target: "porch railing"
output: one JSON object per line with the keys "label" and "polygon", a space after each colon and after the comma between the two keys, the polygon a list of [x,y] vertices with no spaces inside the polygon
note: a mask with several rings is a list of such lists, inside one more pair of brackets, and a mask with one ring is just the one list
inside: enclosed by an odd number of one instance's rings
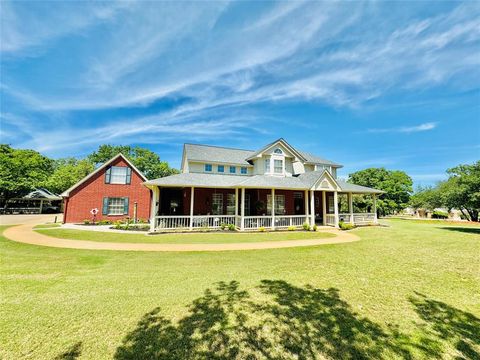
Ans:
{"label": "porch railing", "polygon": [[354,223],[358,225],[374,223],[375,221],[375,213],[353,213]]}
{"label": "porch railing", "polygon": [[155,229],[158,230],[189,229],[192,224],[191,228],[197,229],[202,228],[220,228],[222,224],[226,225],[231,224],[236,224],[236,219],[234,215],[207,215],[193,216],[191,224],[191,219],[187,214],[182,216],[155,216]]}
{"label": "porch railing", "polygon": [[350,213],[343,213],[339,214],[339,221],[342,221],[346,223],[351,223],[352,218]]}
{"label": "porch railing", "polygon": [[335,215],[333,214],[326,214],[326,225],[331,226],[335,226]]}
{"label": "porch railing", "polygon": [[291,216],[276,216],[275,219],[275,227],[278,228],[285,228],[293,226],[294,227],[300,227],[307,221],[307,217],[304,215],[295,215]]}
{"label": "porch railing", "polygon": [[262,227],[267,228],[271,228],[272,224],[272,217],[270,216],[245,216],[244,219],[244,229],[250,230],[253,229],[258,229]]}

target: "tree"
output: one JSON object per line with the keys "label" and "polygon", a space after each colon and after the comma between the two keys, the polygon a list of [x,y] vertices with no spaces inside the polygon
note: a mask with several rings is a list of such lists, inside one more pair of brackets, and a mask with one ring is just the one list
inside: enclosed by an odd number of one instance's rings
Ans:
{"label": "tree", "polygon": [[411,197],[409,203],[414,209],[420,209],[433,210],[438,207],[441,207],[443,204],[440,192],[439,192],[437,187],[430,187],[422,188],[420,187]]}
{"label": "tree", "polygon": [[[402,209],[409,203],[410,195],[413,191],[412,187],[413,183],[412,180],[405,172],[396,170],[387,170],[384,168],[369,168],[350,174],[349,175],[348,181],[355,184],[375,188],[386,192],[383,194],[379,195],[377,203],[378,212],[383,215],[393,213]],[[365,201],[367,207],[370,207],[370,201]]]}
{"label": "tree", "polygon": [[8,199],[17,196],[23,195],[35,189],[45,182],[52,172],[53,168],[53,160],[50,159],[33,150],[15,149],[6,144],[0,144],[0,193],[3,199]]}
{"label": "tree", "polygon": [[478,161],[471,165],[465,164],[459,165],[453,168],[448,169],[449,179],[443,182],[438,185],[438,190],[441,195],[443,205],[450,209],[455,208],[461,210],[465,216],[473,221],[479,221],[480,203],[480,161]]}
{"label": "tree", "polygon": [[124,155],[149,179],[159,178],[178,173],[178,170],[171,168],[167,161],[161,161],[160,157],[155,153],[147,149],[139,147],[108,145],[101,145],[98,149],[88,156],[88,159],[92,162],[97,165],[104,163],[119,153]]}
{"label": "tree", "polygon": [[73,158],[66,158],[64,159],[59,159],[55,161],[53,173],[51,175],[42,185],[44,187],[54,193],[59,194],[66,190],[83,178],[93,171],[95,167],[93,163],[87,159],[80,160]]}

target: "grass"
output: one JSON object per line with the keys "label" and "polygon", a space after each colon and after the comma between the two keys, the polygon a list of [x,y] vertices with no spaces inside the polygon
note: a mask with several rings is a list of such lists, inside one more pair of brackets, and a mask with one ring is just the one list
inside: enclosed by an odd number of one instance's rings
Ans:
{"label": "grass", "polygon": [[59,223],[46,223],[48,224],[43,224],[37,225],[33,228],[36,229],[42,229],[53,228],[57,228],[61,226],[61,224]]}
{"label": "grass", "polygon": [[476,359],[480,357],[480,302],[479,287],[480,235],[457,225],[418,223],[414,221],[388,220],[389,227],[368,227],[351,230],[363,239],[358,242],[302,248],[234,252],[190,253],[156,253],[97,251],[48,248],[12,242],[0,237],[0,359],[195,359],[207,358],[228,359],[297,358],[372,359],[412,358],[419,359]]}
{"label": "grass", "polygon": [[66,229],[49,229],[45,230],[37,230],[38,232],[52,237],[79,240],[86,240],[102,242],[141,243],[188,244],[219,243],[244,243],[309,239],[330,238],[335,236],[332,234],[323,232],[306,232],[302,231],[280,232],[249,233],[227,232],[184,233],[167,233],[150,236],[143,234],[97,232],[93,231]]}

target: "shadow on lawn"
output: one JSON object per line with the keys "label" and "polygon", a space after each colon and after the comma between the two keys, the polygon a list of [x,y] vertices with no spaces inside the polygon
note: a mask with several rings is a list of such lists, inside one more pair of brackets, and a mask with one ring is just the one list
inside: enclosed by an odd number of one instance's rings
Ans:
{"label": "shadow on lawn", "polygon": [[480,234],[480,227],[441,227],[442,230],[456,231],[461,232],[475,234]]}
{"label": "shadow on lawn", "polygon": [[[283,281],[264,280],[257,289],[264,295],[264,301],[253,300],[246,291],[240,290],[237,282],[219,283],[215,290],[207,289],[203,296],[193,301],[189,314],[175,323],[162,316],[159,307],[144,315],[134,330],[125,337],[115,356],[116,360],[138,359],[315,359],[324,357],[338,359],[372,359],[396,357],[410,359],[421,353],[428,358],[442,358],[442,347],[438,338],[458,336],[457,348],[464,354],[477,354],[470,343],[478,340],[475,334],[479,333],[478,319],[468,314],[429,299],[416,297],[411,300],[420,316],[428,323],[432,323],[437,334],[429,330],[414,338],[401,333],[393,327],[384,328],[368,319],[357,315],[348,303],[341,299],[337,289],[318,289],[310,286],[298,287]],[[444,312],[449,319],[454,319],[453,323],[441,327]],[[410,353],[415,348],[416,354]]]}
{"label": "shadow on lawn", "polygon": [[81,354],[81,352],[82,342],[78,342],[73,345],[65,352],[55,357],[54,360],[74,360],[78,358]]}

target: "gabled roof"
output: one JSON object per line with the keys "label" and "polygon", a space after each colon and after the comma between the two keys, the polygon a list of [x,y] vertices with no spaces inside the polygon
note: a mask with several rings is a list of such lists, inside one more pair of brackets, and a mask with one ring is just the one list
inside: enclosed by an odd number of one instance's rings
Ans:
{"label": "gabled roof", "polygon": [[245,166],[251,166],[246,159],[251,156],[254,152],[253,150],[245,150],[215,146],[196,144],[188,144],[184,144],[184,156],[190,161],[207,161],[215,163],[222,163],[235,164]]}
{"label": "gabled roof", "polygon": [[121,158],[142,178],[142,180],[146,181],[148,180],[143,173],[134,166],[129,159],[122,154],[120,153],[115,156],[93,171],[71,187],[65,191],[60,195],[63,197],[68,197],[71,191],[72,191],[85,182],[100,172],[107,167],[112,163],[118,159]]}
{"label": "gabled roof", "polygon": [[16,199],[35,200],[39,200],[43,199],[48,200],[62,200],[62,197],[58,195],[52,193],[46,189],[41,188],[37,188],[26,195],[20,198],[16,198]]}
{"label": "gabled roof", "polygon": [[302,153],[297,150],[292,146],[285,140],[282,138],[280,138],[276,140],[257,151],[249,157],[248,156],[247,160],[250,160],[256,157],[262,153],[266,151],[272,147],[279,145],[277,144],[281,144],[285,147],[291,152],[299,158],[304,161],[308,161],[307,160],[302,154]]}
{"label": "gabled roof", "polygon": [[343,192],[362,193],[369,193],[380,194],[385,193],[384,191],[368,187],[358,185],[346,182],[342,180],[336,180]]}
{"label": "gabled roof", "polygon": [[306,152],[300,151],[299,151],[306,160],[307,163],[314,164],[321,164],[330,165],[334,167],[342,167],[344,166],[334,162],[320,157]]}

